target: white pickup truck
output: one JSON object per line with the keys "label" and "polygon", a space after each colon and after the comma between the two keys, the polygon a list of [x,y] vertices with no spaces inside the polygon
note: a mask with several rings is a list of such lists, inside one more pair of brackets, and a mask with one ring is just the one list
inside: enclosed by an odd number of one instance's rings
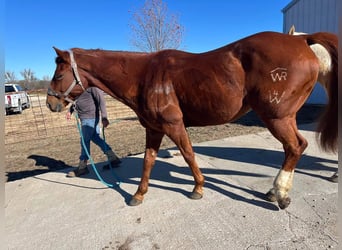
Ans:
{"label": "white pickup truck", "polygon": [[18,113],[22,113],[23,110],[30,107],[30,100],[28,95],[27,92],[22,89],[20,85],[16,84],[5,84],[5,104],[6,114],[14,113],[14,112]]}

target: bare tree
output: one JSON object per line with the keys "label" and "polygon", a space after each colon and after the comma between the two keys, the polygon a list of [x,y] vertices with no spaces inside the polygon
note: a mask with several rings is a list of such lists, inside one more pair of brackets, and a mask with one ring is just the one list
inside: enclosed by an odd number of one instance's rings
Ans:
{"label": "bare tree", "polygon": [[23,77],[25,81],[30,82],[36,79],[34,75],[35,73],[30,69],[25,69],[19,73],[23,76]]}
{"label": "bare tree", "polygon": [[51,80],[51,77],[47,75],[44,75],[42,79],[43,81],[47,81],[47,82]]}
{"label": "bare tree", "polygon": [[6,71],[5,74],[5,82],[8,83],[12,83],[16,81],[16,77],[14,72],[12,71]]}
{"label": "bare tree", "polygon": [[28,88],[31,82],[37,80],[37,79],[34,75],[35,73],[30,69],[24,69],[24,70],[20,72],[20,73],[24,79],[24,88],[26,89],[30,89]]}
{"label": "bare tree", "polygon": [[165,49],[178,49],[181,44],[184,30],[183,26],[179,25],[178,16],[174,14],[169,15],[167,5],[160,0],[146,0],[143,7],[132,13],[133,21],[130,25],[132,33],[131,40],[132,45],[142,51],[148,52],[159,51]]}

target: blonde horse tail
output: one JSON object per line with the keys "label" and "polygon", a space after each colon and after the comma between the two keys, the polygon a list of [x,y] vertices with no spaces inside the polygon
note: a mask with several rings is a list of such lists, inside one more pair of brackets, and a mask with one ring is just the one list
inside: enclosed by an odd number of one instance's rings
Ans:
{"label": "blonde horse tail", "polygon": [[319,53],[316,53],[314,46],[318,44],[324,47],[330,56],[328,62],[331,64],[327,66],[323,65],[320,69],[318,80],[325,88],[328,96],[328,102],[324,112],[318,121],[317,134],[320,144],[323,150],[328,151],[336,152],[338,144],[337,145],[338,137],[338,41],[337,36],[331,33],[325,33],[321,32],[306,36],[308,45],[310,45],[311,49],[313,50],[320,61],[320,64],[326,63],[327,60],[320,57]]}

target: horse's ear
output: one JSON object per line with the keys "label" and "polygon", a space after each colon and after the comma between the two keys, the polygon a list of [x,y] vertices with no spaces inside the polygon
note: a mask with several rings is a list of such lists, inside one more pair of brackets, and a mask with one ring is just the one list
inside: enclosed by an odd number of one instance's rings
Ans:
{"label": "horse's ear", "polygon": [[54,49],[56,53],[58,58],[62,59],[62,61],[69,62],[69,53],[68,51],[64,51],[59,49],[55,47],[52,48]]}
{"label": "horse's ear", "polygon": [[292,25],[288,33],[289,35],[293,35],[295,32],[295,27],[296,26]]}

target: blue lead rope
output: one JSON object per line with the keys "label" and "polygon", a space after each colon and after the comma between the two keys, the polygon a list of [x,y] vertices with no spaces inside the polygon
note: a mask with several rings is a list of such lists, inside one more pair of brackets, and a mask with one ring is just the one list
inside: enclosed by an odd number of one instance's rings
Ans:
{"label": "blue lead rope", "polygon": [[[80,123],[78,117],[77,111],[74,112],[77,123],[77,126],[80,134],[82,145],[91,163],[93,169],[99,180],[105,185],[109,187],[114,187],[114,185],[112,184],[110,184],[103,180],[99,173],[98,172],[95,166],[95,164],[92,158],[87,149],[85,144],[83,135]],[[112,174],[117,181],[115,182],[115,186],[120,186],[121,182],[119,178],[115,175],[114,171],[108,158],[107,158],[111,171]],[[104,129],[103,127],[102,132],[104,141],[105,143]]]}

